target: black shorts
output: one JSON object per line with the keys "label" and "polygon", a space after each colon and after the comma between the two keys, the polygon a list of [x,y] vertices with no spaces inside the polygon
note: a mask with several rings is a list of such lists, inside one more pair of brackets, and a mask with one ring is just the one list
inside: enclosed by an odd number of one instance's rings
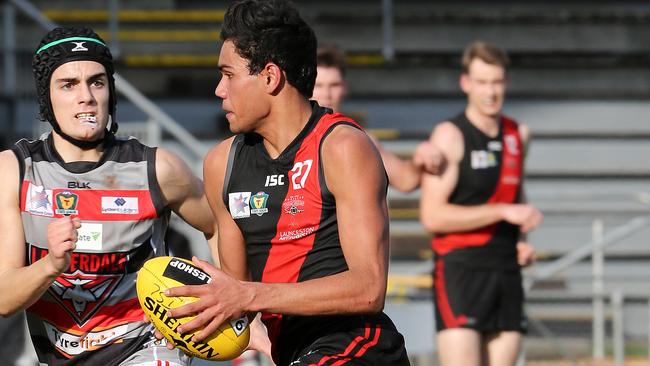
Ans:
{"label": "black shorts", "polygon": [[436,320],[436,327],[438,332],[451,328],[467,328],[474,329],[482,333],[492,333],[502,331],[526,331],[527,322],[523,309],[524,295],[520,270],[502,270],[469,268],[461,263],[446,261],[440,258],[435,261],[433,290]]}
{"label": "black shorts", "polygon": [[374,316],[360,316],[358,325],[347,329],[329,333],[318,338],[307,347],[302,349],[294,355],[293,360],[288,364],[292,366],[305,366],[309,365],[328,366],[340,365],[349,366],[355,365],[374,366],[410,366],[403,337],[396,329],[392,322],[384,313]]}

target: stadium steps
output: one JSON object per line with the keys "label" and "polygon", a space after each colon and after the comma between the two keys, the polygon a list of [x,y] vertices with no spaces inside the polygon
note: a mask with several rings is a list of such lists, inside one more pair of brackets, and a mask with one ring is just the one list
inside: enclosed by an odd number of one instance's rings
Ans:
{"label": "stadium steps", "polygon": [[[510,95],[533,96],[646,96],[650,89],[644,80],[649,79],[647,47],[650,24],[650,7],[630,1],[614,6],[598,3],[585,6],[584,2],[555,3],[543,6],[533,3],[504,2],[497,4],[425,4],[415,1],[395,2],[395,62],[389,62],[382,57],[381,6],[375,1],[335,1],[331,2],[305,1],[298,4],[305,18],[313,25],[321,43],[337,43],[349,52],[351,94],[357,96],[447,96],[457,94],[458,60],[463,46],[473,39],[492,40],[507,49],[513,58],[513,84]],[[194,90],[202,90],[212,83],[217,57],[219,28],[227,2],[190,1],[186,2],[165,1],[158,4],[142,1],[122,2],[120,39],[122,65],[134,70],[123,73],[150,96],[160,92],[159,83],[150,87],[146,80],[165,78],[164,89],[184,88],[179,95],[189,95]],[[36,1],[55,20],[65,24],[88,24],[105,32],[108,15],[105,3],[90,1],[81,8],[78,2],[68,1],[56,2]],[[612,80],[630,80],[626,86]],[[185,75],[188,68],[200,68],[200,72],[195,70]]]}

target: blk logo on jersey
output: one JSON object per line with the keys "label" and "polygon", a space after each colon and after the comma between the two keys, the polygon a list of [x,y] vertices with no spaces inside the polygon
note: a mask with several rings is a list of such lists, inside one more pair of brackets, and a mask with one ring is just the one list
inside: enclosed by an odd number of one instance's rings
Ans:
{"label": "blk logo on jersey", "polygon": [[255,215],[262,216],[263,214],[268,212],[267,203],[269,195],[264,192],[259,192],[251,197],[250,202],[251,208],[250,213]]}
{"label": "blk logo on jersey", "polygon": [[68,188],[71,189],[91,189],[91,187],[90,182],[83,182],[69,181],[67,184]]}
{"label": "blk logo on jersey", "polygon": [[67,191],[63,191],[55,195],[55,200],[57,209],[55,210],[56,214],[65,215],[78,215],[77,207],[79,198],[77,194]]}
{"label": "blk logo on jersey", "polygon": [[49,288],[49,291],[78,325],[81,326],[97,312],[110,296],[122,278],[121,274],[105,275],[86,274],[79,270],[69,274],[63,274],[58,277]]}
{"label": "blk logo on jersey", "polygon": [[36,185],[29,183],[27,193],[25,210],[31,214],[35,215],[52,217],[54,215],[52,202],[53,198],[53,191],[46,189],[42,186]]}
{"label": "blk logo on jersey", "polygon": [[250,207],[249,203],[251,196],[251,192],[236,192],[232,193],[229,193],[229,210],[233,219],[246,218],[250,217]]}

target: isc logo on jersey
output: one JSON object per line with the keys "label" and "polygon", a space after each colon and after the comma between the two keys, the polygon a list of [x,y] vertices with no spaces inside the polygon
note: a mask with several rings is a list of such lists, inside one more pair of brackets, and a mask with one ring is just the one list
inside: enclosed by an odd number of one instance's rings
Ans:
{"label": "isc logo on jersey", "polygon": [[203,285],[211,282],[211,277],[188,261],[180,258],[170,257],[157,257],[146,261],[138,273],[136,284],[138,299],[143,310],[156,328],[166,339],[184,352],[203,359],[220,361],[233,359],[241,354],[247,347],[250,335],[249,323],[247,316],[237,319],[233,319],[223,324],[203,342],[196,342],[190,341],[195,333],[181,334],[176,331],[179,326],[190,321],[195,317],[175,318],[167,317],[168,310],[182,306],[197,300],[196,298],[184,297],[168,297],[164,295],[164,291],[169,288],[185,285]]}

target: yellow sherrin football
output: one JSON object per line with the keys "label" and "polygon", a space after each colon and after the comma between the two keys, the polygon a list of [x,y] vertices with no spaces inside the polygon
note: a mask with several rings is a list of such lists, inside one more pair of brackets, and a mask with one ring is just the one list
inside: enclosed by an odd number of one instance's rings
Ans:
{"label": "yellow sherrin football", "polygon": [[163,294],[166,289],[185,285],[197,285],[206,284],[211,281],[211,277],[191,262],[181,258],[165,256],[153,258],[145,262],[138,274],[136,284],[138,299],[143,310],[157,330],[170,342],[180,349],[189,354],[203,359],[220,361],[233,359],[241,354],[247,347],[250,335],[249,324],[247,317],[232,320],[223,324],[210,336],[202,342],[195,343],[190,340],[195,333],[179,334],[176,330],[180,325],[189,322],[193,317],[174,319],[166,316],[168,310],[196,301],[196,298],[184,297],[167,297]]}

